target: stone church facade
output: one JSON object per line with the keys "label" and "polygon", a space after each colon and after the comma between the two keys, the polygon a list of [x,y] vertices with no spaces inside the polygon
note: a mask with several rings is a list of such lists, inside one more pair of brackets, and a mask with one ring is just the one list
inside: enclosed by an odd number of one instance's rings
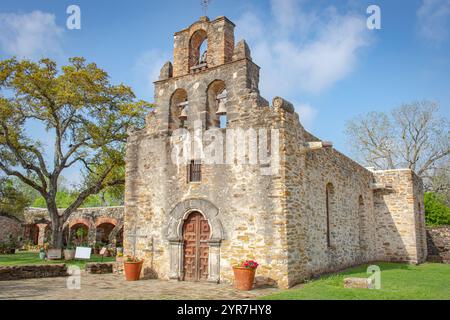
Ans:
{"label": "stone church facade", "polygon": [[[233,278],[232,265],[244,259],[256,259],[260,264],[257,273],[258,281],[273,283],[281,287],[290,287],[316,275],[367,262],[378,261],[406,261],[419,264],[427,258],[422,182],[411,170],[374,171],[361,166],[305,130],[301,124],[292,104],[278,96],[270,103],[261,96],[258,87],[260,69],[252,60],[249,48],[244,40],[235,44],[233,23],[224,16],[213,20],[203,17],[187,28],[174,34],[174,64],[168,62],[162,67],[159,80],[155,82],[155,111],[148,115],[146,128],[130,133],[127,145],[124,232],[125,253],[145,259],[144,276],[191,281],[231,282]],[[200,122],[204,137],[207,129],[226,135],[234,129],[275,130],[278,135],[269,137],[269,153],[277,155],[277,169],[270,174],[264,173],[267,163],[210,163],[200,156],[193,155],[185,164],[173,161],[173,150],[178,138],[175,134],[182,128],[192,133]],[[207,53],[201,53],[201,45],[207,40]]]}

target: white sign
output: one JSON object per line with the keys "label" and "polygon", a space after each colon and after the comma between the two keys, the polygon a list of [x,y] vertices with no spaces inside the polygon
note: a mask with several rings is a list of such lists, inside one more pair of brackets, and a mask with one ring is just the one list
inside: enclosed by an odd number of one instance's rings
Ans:
{"label": "white sign", "polygon": [[89,260],[91,257],[91,250],[93,250],[89,247],[76,247],[75,259],[84,259]]}

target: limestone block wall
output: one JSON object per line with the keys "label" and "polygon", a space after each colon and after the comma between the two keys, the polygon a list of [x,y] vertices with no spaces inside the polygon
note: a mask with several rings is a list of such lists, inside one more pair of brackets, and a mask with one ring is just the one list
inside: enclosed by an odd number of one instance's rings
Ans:
{"label": "limestone block wall", "polygon": [[[63,228],[70,228],[79,223],[86,225],[88,228],[88,242],[91,244],[95,244],[96,240],[96,227],[103,223],[110,223],[115,226],[111,233],[114,235],[118,233],[123,228],[124,212],[124,206],[118,206],[116,207],[104,207],[80,208],[73,212],[65,224]],[[51,224],[51,220],[47,209],[43,208],[27,208],[24,214],[25,218],[23,223],[30,225],[38,223],[44,231],[46,226]],[[40,238],[44,236],[44,232],[40,232]],[[43,244],[43,239],[38,243]],[[62,213],[64,209],[58,209]]]}
{"label": "limestone block wall", "polygon": [[[259,68],[251,59],[250,51],[244,40],[234,46],[234,24],[223,16],[213,20],[203,17],[188,28],[175,33],[173,71],[170,63],[166,63],[161,70],[160,80],[155,82],[155,97],[156,111],[147,116],[145,129],[131,133],[127,144],[125,206],[125,254],[134,254],[145,259],[144,275],[151,277],[181,279],[183,275],[183,249],[182,228],[184,220],[192,210],[200,211],[210,223],[212,236],[209,240],[209,280],[227,282],[233,280],[232,265],[242,259],[256,259],[261,265],[257,275],[267,278],[281,287],[289,287],[311,276],[364,262],[378,260],[393,260],[420,261],[425,254],[424,250],[422,189],[419,179],[403,171],[383,172],[372,172],[333,149],[306,150],[305,143],[320,140],[303,129],[292,104],[280,98],[274,98],[272,107],[259,93]],[[228,163],[224,165],[202,163],[202,180],[198,183],[188,183],[187,163],[178,163],[173,160],[173,143],[180,140],[175,130],[182,127],[192,134],[195,129],[207,129],[217,126],[216,100],[226,87],[226,105],[227,129],[217,129],[216,133],[229,133],[235,128],[276,129],[279,133],[279,172],[271,175],[261,175],[262,165]],[[198,62],[198,46],[208,37],[207,65],[192,69],[192,62]],[[373,184],[377,182],[393,183],[393,190],[381,189],[374,191]],[[188,113],[186,122],[181,116],[181,110]],[[195,127],[200,122],[201,128]]]}
{"label": "limestone block wall", "polygon": [[[156,133],[150,134],[144,130],[135,133],[130,138],[127,145],[127,183],[126,187],[125,234],[132,233],[135,225],[140,227],[139,233],[147,235],[137,239],[136,254],[145,259],[144,274],[166,279],[170,277],[171,262],[170,242],[166,233],[172,222],[171,211],[180,203],[186,202],[186,209],[192,208],[203,209],[195,206],[198,200],[206,201],[218,207],[218,217],[225,232],[219,246],[210,246],[210,250],[218,251],[220,282],[231,282],[233,278],[232,265],[243,259],[257,259],[261,264],[258,275],[282,286],[287,286],[287,273],[286,212],[283,208],[284,189],[281,175],[261,175],[261,166],[248,164],[242,165],[202,165],[202,183],[187,183],[187,165],[177,165],[171,162],[169,136],[164,137]],[[257,94],[250,94],[248,99],[241,99],[240,104],[234,109],[235,115],[230,121],[227,130],[237,128],[277,127],[281,121],[281,115],[264,104]],[[125,248],[125,254],[133,252],[133,243],[127,242]]]}
{"label": "limestone block wall", "polygon": [[[375,182],[388,185],[392,188],[381,189],[374,192],[374,197],[375,213],[377,229],[377,253],[376,257],[381,260],[390,261],[407,261],[413,263],[418,263],[423,262],[426,255],[426,237],[424,233],[425,227],[423,208],[423,192],[420,183],[420,179],[416,178],[411,170],[407,169],[403,170],[374,171]],[[418,212],[419,204],[421,208],[420,213]]]}
{"label": "limestone block wall", "polygon": [[[287,219],[288,219],[289,283],[293,285],[317,274],[340,269],[369,260],[373,257],[375,248],[374,241],[375,235],[372,192],[370,186],[372,179],[372,173],[355,162],[333,149],[306,150],[304,143],[319,140],[303,129],[298,120],[298,114],[287,114],[286,119],[287,126],[286,159],[285,167],[286,173]],[[327,233],[326,186],[331,183],[334,191],[329,206],[330,240],[332,245],[328,246]]]}
{"label": "limestone block wall", "polygon": [[13,239],[17,241],[19,237],[23,235],[23,230],[21,222],[17,219],[12,217],[4,216],[0,215],[0,242],[4,242],[8,240],[9,239],[9,235],[12,235]]}
{"label": "limestone block wall", "polygon": [[431,227],[427,228],[427,233],[428,255],[427,260],[431,262],[435,262],[444,263],[450,264],[450,226],[442,226],[440,227]]}
{"label": "limestone block wall", "polygon": [[219,17],[212,21],[211,21],[206,17],[202,17],[200,20],[194,23],[189,27],[174,34],[174,53],[173,76],[176,77],[188,74],[190,73],[190,59],[192,59],[190,50],[193,35],[199,31],[204,32],[208,40],[208,48],[207,63],[209,68],[217,66],[231,61],[233,55],[234,45],[234,24],[225,17]]}
{"label": "limestone block wall", "polygon": [[156,113],[151,115],[147,119],[147,129],[151,133],[156,131],[167,132],[169,127],[169,116],[171,100],[172,96],[178,88],[187,91],[187,98],[189,102],[188,117],[186,128],[194,128],[194,122],[200,120],[204,128],[207,126],[207,114],[206,107],[208,87],[216,80],[224,81],[227,92],[227,117],[229,122],[241,117],[243,102],[242,100],[253,93],[258,92],[259,74],[259,67],[252,62],[246,59],[242,59],[228,64],[210,68],[207,73],[199,73],[181,77],[155,82],[155,103],[158,107]]}
{"label": "limestone block wall", "polygon": [[[315,274],[339,269],[366,261],[371,255],[372,249],[370,245],[374,236],[374,231],[370,223],[373,219],[372,196],[370,188],[371,174],[362,167],[335,150],[331,149],[314,152],[309,152],[306,156],[306,167],[305,196],[307,212],[308,238],[309,273]],[[328,184],[332,185],[333,192],[329,196],[329,206],[328,210],[329,220],[330,247],[327,243],[327,226],[326,189]]]}

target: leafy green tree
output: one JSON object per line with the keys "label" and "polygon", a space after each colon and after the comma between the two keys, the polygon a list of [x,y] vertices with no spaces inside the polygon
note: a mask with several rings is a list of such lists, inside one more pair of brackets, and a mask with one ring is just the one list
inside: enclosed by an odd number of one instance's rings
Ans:
{"label": "leafy green tree", "polygon": [[2,178],[0,180],[0,215],[6,215],[13,216],[20,219],[23,218],[23,213],[25,208],[30,204],[31,200],[23,193],[17,190],[12,179]]}
{"label": "leafy green tree", "polygon": [[[20,62],[16,58],[0,61],[0,170],[8,176],[15,177],[38,192],[44,198],[52,223],[52,246],[62,248],[63,226],[71,214],[85,202],[90,196],[110,187],[116,187],[124,184],[124,153],[128,130],[143,126],[145,117],[151,105],[145,101],[137,100],[132,90],[123,84],[115,85],[111,84],[107,73],[92,63],[87,64],[84,58],[77,57],[69,60],[69,64],[58,70],[56,63],[48,59],[42,59],[38,63],[25,60]],[[65,210],[59,215],[57,201],[59,181],[66,169],[76,165],[82,166],[83,181],[74,199],[70,200]],[[46,148],[43,142],[33,137],[26,129],[26,124],[31,121],[39,122],[44,125],[48,136],[53,137],[54,144],[53,148]]]}
{"label": "leafy green tree", "polygon": [[435,194],[430,192],[425,193],[424,206],[425,204],[425,214],[426,224],[430,226],[450,225],[450,208],[445,203],[442,198]]}

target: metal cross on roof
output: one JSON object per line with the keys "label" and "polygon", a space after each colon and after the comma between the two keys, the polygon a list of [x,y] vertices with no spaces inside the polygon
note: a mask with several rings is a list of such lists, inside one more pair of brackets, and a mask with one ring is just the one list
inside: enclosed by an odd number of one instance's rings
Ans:
{"label": "metal cross on roof", "polygon": [[201,4],[203,11],[203,15],[206,16],[207,14],[208,7],[210,2],[210,0],[201,0]]}

